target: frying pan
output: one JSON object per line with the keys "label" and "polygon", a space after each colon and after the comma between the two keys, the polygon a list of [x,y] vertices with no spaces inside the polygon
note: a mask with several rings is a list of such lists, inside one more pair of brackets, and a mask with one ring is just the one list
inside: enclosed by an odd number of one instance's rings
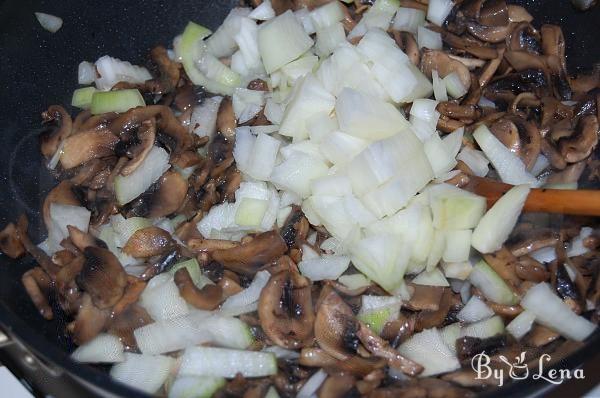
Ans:
{"label": "frying pan", "polygon": [[[39,151],[37,136],[40,130],[40,112],[52,104],[69,104],[72,91],[77,87],[77,64],[83,60],[93,61],[106,54],[143,65],[150,49],[157,44],[169,46],[173,37],[181,32],[189,19],[215,29],[235,4],[235,0],[208,1],[204,0],[151,1],[137,0],[62,0],[58,1],[0,0],[0,137],[0,175],[2,186],[0,194],[0,227],[16,219],[19,214],[26,213],[31,223],[30,232],[34,241],[41,241],[45,235],[39,212],[44,196],[55,183],[44,167]],[[7,366],[39,396],[72,397],[118,396],[141,397],[147,396],[111,380],[104,369],[77,364],[69,360],[68,355],[74,345],[64,333],[65,320],[58,315],[54,321],[48,322],[41,318],[21,286],[20,276],[34,264],[29,257],[17,263],[0,254],[0,361]],[[529,0],[515,2],[526,6],[535,17],[535,24],[554,23],[563,26],[567,43],[569,68],[572,73],[600,61],[600,40],[597,35],[600,18],[600,6],[587,13],[576,12],[568,1]],[[559,367],[574,368],[599,352],[599,337],[597,332],[584,348],[564,360]],[[490,394],[505,396],[525,396],[535,392],[540,393],[546,385],[527,380]],[[51,34],[40,27],[34,17],[36,10],[63,17],[64,25],[56,34]]]}

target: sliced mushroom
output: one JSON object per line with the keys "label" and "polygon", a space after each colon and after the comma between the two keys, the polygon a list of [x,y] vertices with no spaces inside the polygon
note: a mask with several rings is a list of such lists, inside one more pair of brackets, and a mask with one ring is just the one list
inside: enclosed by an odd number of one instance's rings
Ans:
{"label": "sliced mushroom", "polygon": [[509,4],[507,8],[508,8],[508,15],[509,21],[513,23],[524,22],[530,22],[533,20],[533,16],[527,12],[527,11],[524,7],[513,4]]}
{"label": "sliced mushroom", "polygon": [[541,136],[535,124],[528,121],[517,115],[507,115],[489,127],[496,137],[508,148],[522,159],[528,171],[532,169],[541,151]]}
{"label": "sliced mushroom", "polygon": [[180,65],[169,58],[167,50],[161,46],[156,46],[151,51],[150,56],[152,60],[158,67],[160,73],[160,77],[144,82],[145,90],[155,94],[162,94],[171,92],[176,88],[180,78]]}
{"label": "sliced mushroom", "polygon": [[9,223],[0,233],[0,250],[5,254],[10,257],[14,259],[18,258],[25,254],[25,249],[18,236],[18,231],[14,223]]}
{"label": "sliced mushroom", "polygon": [[507,339],[505,335],[498,335],[483,339],[472,337],[462,337],[456,340],[456,350],[459,360],[463,363],[470,363],[472,357],[477,354],[484,352],[489,355],[492,355],[498,352],[499,350],[507,345]]}
{"label": "sliced mushroom", "polygon": [[111,316],[113,319],[121,314],[127,310],[138,301],[147,284],[147,282],[141,279],[135,277],[131,275],[128,275],[127,278],[128,283],[126,287],[123,295],[119,301],[115,304],[112,310]]}
{"label": "sliced mushroom", "polygon": [[224,300],[223,290],[219,285],[208,284],[200,289],[195,285],[187,269],[185,268],[180,268],[175,274],[174,279],[182,298],[189,304],[201,310],[213,310],[218,307],[220,303]]}
{"label": "sliced mushroom", "polygon": [[413,325],[414,331],[420,331],[440,325],[448,318],[450,311],[454,308],[460,308],[461,303],[459,298],[448,288],[445,287],[437,310],[425,310],[421,311],[417,314]]}
{"label": "sliced mushroom", "polygon": [[221,103],[218,113],[217,120],[217,129],[226,139],[230,140],[234,139],[235,135],[235,128],[237,127],[237,123],[233,109],[232,98],[225,98]]}
{"label": "sliced mushroom", "polygon": [[560,334],[542,325],[535,324],[525,338],[525,343],[530,346],[537,347],[542,347],[560,338]]}
{"label": "sliced mushroom", "polygon": [[36,245],[32,243],[27,233],[29,223],[25,215],[21,215],[17,223],[17,237],[21,242],[25,249],[43,269],[53,279],[60,269],[54,264],[48,255]]}
{"label": "sliced mushroom", "polygon": [[467,28],[468,32],[478,39],[488,43],[499,43],[505,40],[509,34],[512,29],[511,23],[503,26],[489,26],[480,24],[474,21],[467,22]]}
{"label": "sliced mushroom", "polygon": [[529,281],[535,282],[537,283],[547,281],[550,275],[549,274],[544,266],[530,256],[523,256],[518,259],[518,262],[516,268],[516,273],[518,277],[524,280]]}
{"label": "sliced mushroom", "polygon": [[485,254],[483,256],[485,260],[494,271],[507,283],[509,287],[515,288],[519,286],[521,282],[516,273],[516,269],[518,262],[517,258],[505,247],[493,253]]}
{"label": "sliced mushroom", "polygon": [[49,320],[53,319],[53,311],[48,301],[48,289],[51,283],[50,277],[47,275],[41,267],[36,267],[24,273],[21,279],[23,285],[27,293],[40,314],[44,319]]}
{"label": "sliced mushroom", "polygon": [[74,193],[73,186],[69,181],[65,180],[60,182],[57,186],[52,189],[45,198],[42,208],[42,212],[45,226],[48,231],[52,229],[52,221],[50,215],[50,206],[52,203],[76,206],[80,206],[81,203]]}
{"label": "sliced mushroom", "polygon": [[425,50],[421,58],[421,70],[430,78],[433,70],[437,70],[441,79],[453,72],[457,73],[462,83],[467,90],[471,87],[471,78],[470,73],[466,66],[459,61],[453,60],[445,53],[441,51],[429,50]]}
{"label": "sliced mushroom", "polygon": [[412,310],[419,311],[423,310],[436,311],[439,309],[441,299],[444,293],[444,288],[437,286],[428,286],[412,284],[409,284],[409,288],[414,291],[409,301],[405,303],[406,307]]}
{"label": "sliced mushroom", "polygon": [[540,54],[542,50],[540,43],[541,38],[540,34],[532,25],[527,22],[521,22],[515,26],[513,30],[506,40],[506,45],[509,50],[514,51],[525,51],[534,54]]}
{"label": "sliced mushroom", "polygon": [[64,141],[63,152],[60,158],[60,163],[64,169],[70,169],[83,164],[93,159],[111,156],[114,152],[115,146],[120,139],[108,130],[101,130],[99,131],[85,131],[69,137]]}
{"label": "sliced mushroom", "polygon": [[81,345],[91,340],[99,334],[105,327],[109,321],[110,317],[110,311],[106,309],[100,309],[95,306],[89,294],[84,294],[81,301],[81,306],[76,316],[75,320],[67,325],[67,330],[71,333],[73,340],[77,345]]}
{"label": "sliced mushroom", "polygon": [[154,146],[156,135],[156,125],[155,120],[152,119],[142,122],[137,134],[140,143],[131,149],[132,155],[132,159],[122,168],[121,173],[122,175],[127,176],[137,169]]}
{"label": "sliced mushroom", "polygon": [[128,217],[138,217],[159,218],[168,216],[178,211],[183,205],[186,199],[188,192],[188,181],[182,177],[180,173],[173,171],[167,171],[160,179],[136,199],[125,206],[123,210]]}
{"label": "sliced mushroom", "polygon": [[341,398],[349,396],[349,392],[353,389],[356,381],[351,375],[344,373],[330,375],[323,383],[319,391],[319,398]]}
{"label": "sliced mushroom", "polygon": [[108,249],[106,243],[90,234],[83,231],[71,225],[68,225],[67,228],[71,242],[82,252],[88,247],[99,247],[104,249]]}
{"label": "sliced mushroom", "polygon": [[167,253],[173,247],[173,240],[170,234],[166,231],[160,228],[154,226],[150,226],[136,231],[127,242],[123,248],[123,252],[136,258],[147,258]]}
{"label": "sliced mushroom", "polygon": [[213,259],[232,271],[247,275],[253,275],[260,267],[270,263],[284,254],[287,250],[287,245],[277,231],[269,231],[258,235],[250,242],[229,249],[219,250],[215,250],[212,254]]}
{"label": "sliced mushroom", "polygon": [[506,26],[509,22],[509,16],[508,7],[505,0],[488,0],[483,3],[479,13],[478,21],[483,25],[490,26]]}
{"label": "sliced mushroom", "polygon": [[441,101],[437,106],[436,110],[442,114],[450,118],[457,119],[461,119],[474,120],[478,119],[481,115],[481,111],[477,105],[461,105],[451,101]]}
{"label": "sliced mushroom", "polygon": [[576,132],[577,133],[570,137],[561,139],[558,145],[561,154],[568,163],[575,163],[588,158],[598,143],[599,125],[597,117],[592,115],[588,115],[581,118],[577,126]]}
{"label": "sliced mushroom", "polygon": [[477,58],[483,60],[488,60],[497,58],[498,52],[495,48],[482,45],[481,42],[476,42],[473,40],[468,40],[463,36],[459,36],[443,29],[441,32],[443,42],[449,46],[458,50],[460,50],[472,55]]}
{"label": "sliced mushroom", "polygon": [[56,152],[62,143],[72,132],[72,121],[71,117],[64,108],[58,105],[53,105],[48,108],[48,110],[42,113],[42,118],[45,124],[55,123],[59,126],[53,126],[50,130],[45,132],[40,135],[41,149],[42,154],[47,158],[51,158]]}
{"label": "sliced mushroom", "polygon": [[586,163],[583,161],[569,165],[563,171],[551,173],[546,180],[546,184],[564,184],[577,183],[579,180],[586,167]]}
{"label": "sliced mushroom", "polygon": [[76,279],[79,286],[89,294],[95,306],[101,309],[109,308],[116,304],[122,297],[127,283],[127,276],[123,268],[114,254],[108,250],[98,247],[88,246],[83,252],[85,259],[81,272]]}
{"label": "sliced mushroom", "polygon": [[272,276],[261,292],[258,307],[258,312],[262,328],[268,337],[276,344],[285,348],[296,349],[312,344],[313,338],[313,324],[315,320],[311,291],[311,284],[309,280],[301,275],[295,266],[291,266],[289,270],[284,270]]}

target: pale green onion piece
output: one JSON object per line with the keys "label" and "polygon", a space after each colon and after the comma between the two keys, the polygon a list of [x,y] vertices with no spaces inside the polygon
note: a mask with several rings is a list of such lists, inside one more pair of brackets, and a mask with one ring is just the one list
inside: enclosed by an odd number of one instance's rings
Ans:
{"label": "pale green onion piece", "polygon": [[235,222],[237,225],[249,227],[259,227],[268,208],[269,203],[268,200],[264,200],[246,197],[242,199],[235,216]]}
{"label": "pale green onion piece", "polygon": [[89,109],[92,103],[92,98],[94,94],[97,91],[95,87],[85,87],[74,90],[71,102],[72,106],[82,109]]}
{"label": "pale green onion piece", "polygon": [[94,115],[112,112],[121,113],[128,111],[130,109],[146,105],[140,91],[136,89],[126,89],[124,90],[101,92],[96,92],[92,95],[91,108],[91,113]]}

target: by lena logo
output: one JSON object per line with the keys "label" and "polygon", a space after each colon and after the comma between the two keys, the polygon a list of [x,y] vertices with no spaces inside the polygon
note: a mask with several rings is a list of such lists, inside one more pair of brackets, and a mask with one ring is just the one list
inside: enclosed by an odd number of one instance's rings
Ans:
{"label": "by lena logo", "polygon": [[552,369],[546,370],[545,367],[551,359],[551,355],[545,354],[541,355],[538,360],[537,369],[532,367],[531,372],[525,361],[525,352],[511,360],[502,355],[498,356],[499,360],[508,366],[508,374],[506,374],[506,366],[501,366],[498,362],[495,367],[490,365],[491,361],[490,357],[483,352],[474,356],[471,361],[471,365],[477,376],[476,379],[481,380],[495,379],[501,387],[506,379],[519,380],[526,379],[530,377],[535,380],[542,380],[557,385],[563,383],[563,381],[573,379],[585,379],[582,369],[571,370],[567,369]]}

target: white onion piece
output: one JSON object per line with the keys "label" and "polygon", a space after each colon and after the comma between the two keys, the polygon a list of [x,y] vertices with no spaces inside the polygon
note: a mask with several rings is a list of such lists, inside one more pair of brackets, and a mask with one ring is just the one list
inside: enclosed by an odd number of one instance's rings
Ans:
{"label": "white onion piece", "polygon": [[322,257],[314,259],[304,259],[297,265],[301,273],[312,281],[331,280],[335,280],[341,276],[347,269],[350,263],[350,259],[344,256],[324,255]]}
{"label": "white onion piece", "polygon": [[457,315],[457,317],[460,321],[468,323],[476,322],[490,317],[494,315],[494,311],[490,308],[481,300],[477,297],[473,296],[459,312]]}
{"label": "white onion piece", "polygon": [[499,316],[493,316],[493,317],[477,322],[468,325],[461,329],[460,333],[460,337],[473,337],[477,338],[484,339],[498,335],[504,333],[505,327],[502,318]]}
{"label": "white onion piece", "polygon": [[229,57],[235,52],[238,47],[234,37],[239,33],[241,26],[241,21],[250,15],[252,9],[237,7],[232,9],[221,25],[206,41],[206,45],[209,52],[217,58]]}
{"label": "white onion piece", "polygon": [[201,104],[193,108],[193,109],[190,121],[190,130],[195,134],[201,137],[207,136],[208,137],[212,137],[216,130],[216,122],[218,113],[223,97],[217,96],[214,97],[206,98]]}
{"label": "white onion piece", "polygon": [[124,348],[119,338],[113,335],[103,333],[96,336],[95,338],[80,346],[71,354],[71,358],[77,362],[86,363],[113,363],[125,361]]}
{"label": "white onion piece", "polygon": [[399,64],[408,64],[410,61],[407,55],[400,49],[392,38],[384,31],[380,29],[370,29],[363,37],[355,49],[370,61],[374,63],[379,64],[391,71],[394,71]]}
{"label": "white onion piece", "polygon": [[179,295],[179,290],[173,279],[173,276],[169,274],[159,274],[150,280],[141,295],[140,300],[140,304],[155,321],[164,320],[178,317],[190,313],[186,301]]}
{"label": "white onion piece", "polygon": [[[316,53],[321,57],[326,57],[330,55],[339,44],[346,41],[346,37],[343,24],[338,22],[338,23],[332,25],[318,30],[317,32]],[[332,2],[328,4],[337,4],[337,2]]]}
{"label": "white onion piece", "polygon": [[503,243],[507,240],[510,233],[516,224],[531,189],[526,185],[520,185],[512,188],[501,197],[486,213],[479,222],[473,233],[472,240],[473,247],[482,253],[490,253],[500,249]]}
{"label": "white onion piece", "polygon": [[593,228],[587,227],[582,227],[579,235],[574,238],[570,243],[569,247],[566,254],[569,257],[573,257],[582,255],[587,253],[591,250],[583,245],[583,240],[590,236],[593,232]]}
{"label": "white onion piece", "polygon": [[311,191],[313,195],[322,195],[344,197],[342,196],[352,195],[352,187],[350,179],[346,176],[342,175],[333,175],[329,176],[326,176],[316,179],[311,182]]}
{"label": "white onion piece", "polygon": [[496,106],[494,102],[483,96],[481,96],[478,102],[478,106],[483,107],[496,108]]}
{"label": "white onion piece", "polygon": [[311,142],[319,143],[329,134],[339,129],[339,125],[336,116],[331,117],[327,112],[322,112],[314,115],[306,121],[306,125],[309,135]]}
{"label": "white onion piece", "polygon": [[321,369],[315,373],[309,378],[298,392],[297,397],[300,398],[310,398],[314,396],[320,387],[328,376],[326,372],[322,369]]}
{"label": "white onion piece", "polygon": [[480,125],[473,134],[474,138],[494,167],[500,176],[503,182],[514,185],[523,184],[528,184],[535,188],[540,182],[527,171],[524,164],[519,157],[512,152],[493,135],[485,125]]}
{"label": "white onion piece", "polygon": [[79,64],[78,69],[78,83],[81,85],[85,85],[92,84],[96,77],[96,70],[94,64],[86,61],[84,61]]}
{"label": "white onion piece", "polygon": [[266,285],[271,275],[270,275],[268,271],[260,271],[255,276],[253,281],[247,288],[236,294],[227,298],[221,307],[221,312],[230,315],[238,315],[244,312],[239,312],[240,309],[245,309],[251,304],[257,303],[259,299],[261,291]]}
{"label": "white onion piece", "polygon": [[550,166],[550,162],[548,158],[541,154],[540,154],[536,160],[536,161],[531,170],[531,174],[535,176],[539,176],[542,172]]}
{"label": "white onion piece", "polygon": [[440,332],[443,340],[450,350],[451,352],[456,353],[456,341],[459,337],[461,328],[460,322],[455,322],[441,329]]}
{"label": "white onion piece", "polygon": [[169,154],[162,148],[154,146],[138,167],[130,174],[126,176],[117,175],[114,182],[115,193],[118,203],[122,205],[129,203],[143,193],[165,173],[170,168],[169,159]]}
{"label": "white onion piece", "polygon": [[437,70],[432,70],[432,82],[434,94],[436,101],[448,101],[447,89],[445,84],[443,80],[439,76]]}
{"label": "white onion piece", "polygon": [[249,15],[249,17],[256,20],[265,21],[274,18],[276,15],[270,0],[263,0],[261,4],[252,11]]}
{"label": "white onion piece", "polygon": [[317,56],[307,54],[298,59],[294,61],[289,63],[281,68],[281,72],[286,79],[287,77],[287,84],[294,85],[299,79],[304,77],[313,71],[314,68],[318,65],[319,59]]}
{"label": "white onion piece", "polygon": [[387,138],[397,133],[404,128],[408,127],[408,123],[401,113],[391,104],[349,88],[344,88],[337,99],[335,106],[336,114],[342,131],[360,138],[373,140]]}
{"label": "white onion piece", "polygon": [[471,273],[473,268],[472,264],[468,260],[463,262],[459,262],[451,263],[443,262],[442,266],[444,274],[447,278],[454,278],[455,280],[459,280],[463,281],[467,279]]}
{"label": "white onion piece", "polygon": [[465,146],[460,152],[456,158],[458,160],[464,162],[475,175],[480,177],[484,177],[488,174],[489,170],[489,161],[481,151],[473,149],[469,147]]}
{"label": "white onion piece", "polygon": [[245,123],[257,115],[263,107],[265,103],[265,93],[261,91],[245,89],[246,88],[236,88],[233,93],[232,100],[234,112],[239,124]]}
{"label": "white onion piece", "polygon": [[424,143],[424,150],[436,178],[443,176],[450,171],[456,166],[457,162],[454,156],[450,152],[447,147],[437,133],[433,133]]}
{"label": "white onion piece", "polygon": [[175,363],[175,359],[165,356],[156,356],[125,353],[125,361],[113,366],[110,372],[111,377],[116,380],[127,385],[151,394],[155,393],[163,384],[169,375]]}
{"label": "white onion piece", "polygon": [[43,28],[51,33],[55,33],[62,27],[63,21],[61,18],[53,15],[39,12],[34,12],[35,16],[38,21]]}
{"label": "white onion piece", "polygon": [[547,247],[531,252],[529,255],[537,261],[543,264],[546,263],[550,263],[556,259],[556,252],[554,247]]}
{"label": "white onion piece", "polygon": [[136,83],[142,83],[152,78],[152,76],[146,68],[134,65],[129,62],[120,60],[107,55],[98,59],[95,64],[97,72],[95,80],[96,88],[103,91],[108,91],[116,84],[120,82]]}
{"label": "white onion piece", "polygon": [[450,286],[446,278],[439,269],[440,268],[436,268],[430,271],[425,270],[415,277],[411,282],[418,285],[447,287]]}
{"label": "white onion piece", "polygon": [[519,340],[526,334],[530,331],[532,327],[535,320],[535,314],[526,310],[525,310],[516,317],[506,326],[506,330],[518,340]]}
{"label": "white onion piece", "polygon": [[423,142],[427,141],[432,135],[437,134],[437,124],[440,116],[439,112],[436,111],[433,117],[429,120],[422,119],[414,116],[415,115],[410,115],[410,121],[412,128],[412,130],[419,139]]}
{"label": "white onion piece", "polygon": [[446,85],[447,93],[452,97],[456,99],[460,98],[468,92],[468,88],[462,83],[462,81],[456,72],[452,72],[443,78],[444,82]]}
{"label": "white onion piece", "polygon": [[179,374],[185,376],[219,376],[229,378],[234,378],[238,373],[247,378],[269,376],[277,373],[277,366],[276,357],[272,353],[264,352],[245,351],[207,347],[192,347],[185,350],[181,360]]}
{"label": "white onion piece", "polygon": [[121,214],[117,214],[110,217],[110,221],[114,234],[114,241],[118,248],[124,247],[132,235],[138,230],[151,226],[152,224],[151,220],[140,217],[132,217],[125,219]]}
{"label": "white onion piece", "polygon": [[239,31],[234,35],[234,39],[239,49],[239,53],[238,57],[241,57],[245,66],[248,69],[244,75],[252,76],[265,74],[258,47],[258,27],[256,21],[247,17],[240,18],[240,24]]}
{"label": "white onion piece", "polygon": [[310,15],[310,11],[305,7],[295,10],[294,15],[296,19],[301,25],[305,32],[309,35],[316,33],[316,29],[313,24],[313,21]]}
{"label": "white onion piece", "polygon": [[87,233],[91,215],[91,212],[84,207],[55,203],[51,203],[49,212],[50,216],[51,224],[48,231],[48,243],[49,249],[53,252],[61,249],[60,242],[69,236],[69,234],[67,226],[71,225],[86,233]]}
{"label": "white onion piece", "polygon": [[274,168],[271,177],[271,181],[279,187],[293,192],[304,198],[310,196],[310,184],[312,180],[326,175],[329,168],[323,161],[309,155],[300,152],[296,152],[282,163]]}
{"label": "white onion piece", "polygon": [[314,9],[310,13],[310,18],[312,19],[312,23],[317,32],[322,29],[326,28],[335,24],[342,20],[344,17],[344,13],[342,7],[343,6],[336,1],[327,3]]}
{"label": "white onion piece", "polygon": [[469,281],[465,281],[462,286],[460,291],[460,295],[462,303],[465,304],[467,303],[471,296],[471,284]]}
{"label": "white onion piece", "polygon": [[275,355],[277,359],[290,359],[294,360],[299,358],[300,356],[299,352],[297,351],[290,350],[280,347],[276,345],[272,345],[274,346],[269,346],[263,349],[262,351],[274,354]]}
{"label": "white onion piece", "polygon": [[418,26],[417,41],[419,49],[426,48],[433,50],[441,50],[443,46],[441,34],[428,29],[422,26]]}
{"label": "white onion piece", "polygon": [[506,283],[484,260],[480,260],[474,267],[469,277],[469,281],[482,292],[484,296],[493,302],[506,305],[513,305],[518,302],[518,298],[510,287]]}
{"label": "white onion piece", "polygon": [[168,398],[181,398],[204,397],[210,397],[223,387],[227,381],[221,377],[212,377],[206,376],[204,377],[179,377],[173,382],[168,391]]}
{"label": "white onion piece", "polygon": [[465,230],[452,230],[446,232],[446,246],[444,251],[442,257],[445,262],[464,262],[468,261],[470,254],[472,232],[469,228]]}
{"label": "white onion piece", "polygon": [[450,13],[453,7],[454,7],[454,3],[450,0],[430,0],[428,6],[427,15],[427,19],[431,22],[438,26],[443,26],[444,22]]}
{"label": "white onion piece", "polygon": [[404,7],[400,7],[397,12],[392,26],[394,30],[401,31],[409,32],[417,35],[417,30],[419,26],[423,26],[425,23],[425,12],[422,10],[412,8]]}
{"label": "white onion piece", "polygon": [[313,42],[296,18],[293,12],[288,10],[284,13],[260,25],[258,32],[258,45],[262,60],[267,73],[271,73],[297,58],[309,49],[313,44]]}
{"label": "white onion piece", "polygon": [[369,141],[338,131],[334,131],[327,135],[320,144],[320,149],[324,156],[332,163],[341,165],[350,161],[369,145]]}
{"label": "white onion piece", "polygon": [[351,275],[343,275],[338,278],[338,281],[347,287],[352,290],[370,286],[371,282],[362,274],[353,274]]}
{"label": "white onion piece", "polygon": [[583,341],[596,329],[596,325],[585,318],[574,313],[568,305],[555,294],[547,283],[540,283],[529,289],[521,301],[521,306],[535,315],[535,321],[559,333],[565,337],[577,341]]}
{"label": "white onion piece", "polygon": [[410,111],[410,115],[417,117],[424,120],[428,121],[434,118],[436,113],[436,108],[439,102],[434,100],[428,99],[418,99],[413,102]]}
{"label": "white onion piece", "polygon": [[306,244],[303,244],[301,250],[302,248],[302,260],[305,261],[309,260],[318,259],[320,258],[320,254],[316,251],[310,246]]}
{"label": "white onion piece", "polygon": [[265,116],[269,121],[275,125],[279,125],[283,118],[284,113],[284,109],[281,104],[276,103],[272,98],[266,99],[266,104],[263,112]]}
{"label": "white onion piece", "polygon": [[460,364],[456,356],[448,347],[445,343],[439,330],[435,328],[427,329],[415,334],[408,340],[398,347],[400,354],[423,366],[425,370],[418,376],[422,377],[431,376],[452,371],[460,368]]}

